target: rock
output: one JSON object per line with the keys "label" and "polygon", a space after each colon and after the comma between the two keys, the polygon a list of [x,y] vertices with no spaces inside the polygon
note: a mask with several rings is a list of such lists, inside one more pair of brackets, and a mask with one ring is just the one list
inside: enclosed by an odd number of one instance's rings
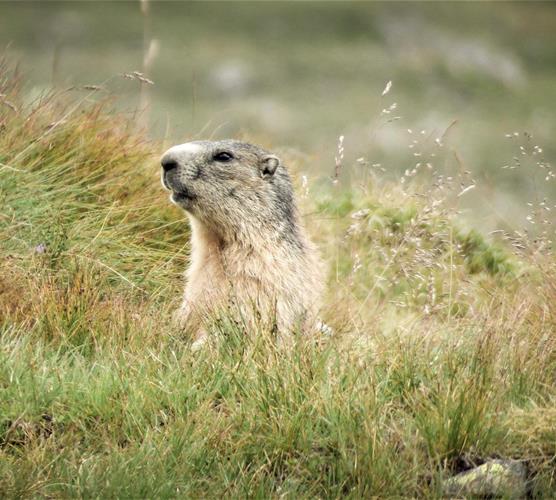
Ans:
{"label": "rock", "polygon": [[477,467],[463,472],[445,481],[442,487],[443,495],[449,497],[487,497],[524,498],[527,494],[527,470],[524,464],[515,460],[497,460],[488,461]]}
{"label": "rock", "polygon": [[233,61],[222,62],[214,67],[209,76],[209,80],[215,90],[225,95],[235,96],[246,95],[253,83],[253,73],[249,66],[240,61],[232,60]]}

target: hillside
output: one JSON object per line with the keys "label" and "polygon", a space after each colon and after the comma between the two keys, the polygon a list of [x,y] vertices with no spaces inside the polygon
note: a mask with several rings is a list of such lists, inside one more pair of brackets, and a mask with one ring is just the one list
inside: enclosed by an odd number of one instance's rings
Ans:
{"label": "hillside", "polygon": [[[380,177],[392,181],[420,161],[430,162],[436,139],[449,127],[449,141],[465,170],[470,170],[478,185],[461,199],[462,218],[484,232],[527,225],[528,203],[556,198],[556,182],[544,182],[546,163],[556,164],[556,115],[551,111],[556,98],[556,10],[553,2],[381,2],[339,1],[314,4],[303,1],[273,2],[105,2],[102,10],[91,2],[37,2],[0,1],[0,47],[22,63],[28,78],[27,92],[34,97],[49,89],[93,84],[117,95],[119,109],[144,108],[146,97],[150,98],[149,114],[143,118],[152,136],[177,142],[189,139],[238,137],[245,132],[250,140],[297,149],[314,156],[302,167],[315,176],[331,166],[339,135],[345,135],[345,159],[350,163],[363,156],[385,168]],[[148,75],[155,84],[139,92],[137,83],[118,75],[144,69],[146,38],[153,39]],[[394,85],[386,96],[381,94],[388,80]],[[147,16],[140,6],[150,5]]]}
{"label": "hillside", "polygon": [[159,184],[158,157],[164,145],[147,140],[136,128],[134,115],[114,110],[114,103],[97,98],[94,88],[49,92],[29,102],[18,74],[3,62],[0,79],[0,487],[1,496],[100,497],[246,496],[275,497],[438,496],[444,478],[491,457],[511,457],[527,463],[531,493],[544,498],[556,489],[556,310],[556,265],[547,235],[502,234],[495,239],[464,227],[458,219],[458,202],[471,184],[464,171],[450,175],[427,170],[406,173],[404,184],[382,180],[380,170],[360,160],[358,169],[340,165],[341,178],[305,177],[308,159],[292,150],[284,153],[296,180],[305,221],[329,265],[328,295],[323,316],[332,329],[331,336],[298,340],[288,353],[274,344],[268,331],[244,332],[238,325],[222,325],[213,332],[215,343],[199,353],[190,352],[188,339],[171,325],[171,314],[179,302],[189,243],[185,216],[169,203]]}

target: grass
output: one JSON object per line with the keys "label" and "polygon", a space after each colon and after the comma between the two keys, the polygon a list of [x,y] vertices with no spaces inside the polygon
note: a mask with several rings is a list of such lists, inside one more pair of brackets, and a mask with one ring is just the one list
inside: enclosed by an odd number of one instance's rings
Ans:
{"label": "grass", "polygon": [[[163,146],[148,141],[135,131],[134,117],[113,111],[111,102],[95,102],[90,94],[54,93],[25,104],[19,78],[3,66],[0,93],[13,106],[0,105],[0,493],[6,497],[143,497],[208,496],[299,497],[440,496],[442,478],[490,457],[514,457],[528,464],[531,494],[545,498],[556,488],[555,332],[556,270],[553,254],[537,242],[512,237],[495,242],[459,226],[455,202],[459,190],[438,189],[438,182],[390,184],[372,173],[363,184],[312,179],[308,196],[300,196],[307,222],[330,267],[329,290],[323,315],[335,332],[327,338],[298,338],[287,351],[273,343],[269,331],[245,332],[236,325],[221,324],[212,332],[215,340],[205,349],[193,354],[189,339],[171,325],[171,313],[178,306],[187,254],[188,231],[183,214],[169,204],[158,183],[157,157]],[[293,173],[304,171],[304,159],[288,157]]]}

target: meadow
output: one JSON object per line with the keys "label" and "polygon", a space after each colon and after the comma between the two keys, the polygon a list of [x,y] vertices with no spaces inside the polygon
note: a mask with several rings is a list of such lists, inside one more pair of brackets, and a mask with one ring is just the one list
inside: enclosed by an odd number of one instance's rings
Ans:
{"label": "meadow", "polygon": [[[328,291],[323,315],[333,334],[299,338],[285,352],[265,330],[245,332],[238,324],[216,325],[207,349],[192,353],[189,339],[172,325],[171,314],[179,303],[189,244],[186,217],[169,203],[159,184],[158,158],[165,145],[137,130],[137,120],[93,88],[47,91],[32,99],[25,90],[26,81],[9,60],[1,64],[0,96],[0,493],[5,497],[212,497],[225,496],[280,497],[440,497],[443,479],[492,457],[516,458],[527,465],[529,493],[534,497],[549,497],[556,489],[556,337],[556,264],[552,247],[549,202],[531,213],[537,232],[504,231],[488,236],[461,223],[460,204],[476,182],[464,168],[451,173],[424,164],[403,174],[402,181],[385,178],[379,166],[364,158],[349,166],[340,149],[336,153],[337,174],[309,175],[311,159],[293,150],[281,151],[295,179],[304,220],[329,266]],[[453,158],[453,151],[441,141],[435,145],[436,158]]]}
{"label": "meadow", "polygon": [[[27,74],[26,94],[32,99],[51,89],[95,85],[122,110],[139,110],[135,118],[149,124],[149,136],[175,143],[191,139],[240,137],[308,155],[302,167],[312,177],[331,174],[339,136],[344,136],[345,163],[351,165],[361,156],[382,167],[381,177],[396,182],[420,161],[449,171],[470,170],[477,187],[460,199],[461,222],[485,231],[528,227],[529,206],[556,197],[556,183],[543,182],[547,173],[536,164],[556,161],[556,118],[551,105],[556,101],[556,10],[551,2],[272,2],[141,2],[149,6],[144,16],[138,2],[12,2],[0,2],[0,44]],[[444,166],[428,157],[446,130],[445,145],[455,151]],[[141,91],[137,83],[120,75],[144,68],[147,59],[147,74],[155,84]],[[393,85],[387,96],[380,95],[389,80]],[[533,156],[535,146],[543,151]]]}

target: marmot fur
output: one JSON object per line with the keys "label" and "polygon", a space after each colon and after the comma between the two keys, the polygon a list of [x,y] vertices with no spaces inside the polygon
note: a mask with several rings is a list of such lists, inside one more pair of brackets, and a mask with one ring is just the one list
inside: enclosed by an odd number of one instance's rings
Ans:
{"label": "marmot fur", "polygon": [[175,146],[165,152],[161,160],[163,186],[171,192],[170,200],[185,210],[189,216],[191,228],[191,261],[186,273],[187,282],[182,305],[177,315],[180,322],[193,330],[198,340],[205,336],[204,321],[215,313],[234,307],[239,310],[242,320],[251,325],[260,320],[271,322],[281,334],[293,329],[310,330],[315,326],[323,282],[322,266],[315,247],[308,238],[300,220],[289,175],[279,158],[258,146],[233,140],[216,141],[195,141]]}

